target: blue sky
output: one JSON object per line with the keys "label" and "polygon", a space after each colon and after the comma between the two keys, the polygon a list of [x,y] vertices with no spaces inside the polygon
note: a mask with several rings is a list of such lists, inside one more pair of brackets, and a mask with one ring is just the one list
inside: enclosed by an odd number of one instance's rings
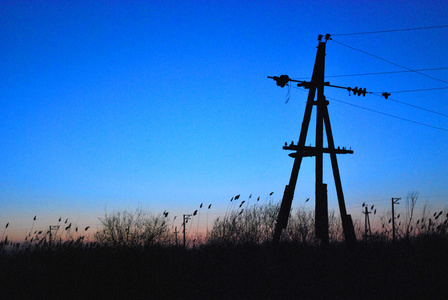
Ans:
{"label": "blue sky", "polygon": [[[298,140],[307,94],[302,90],[292,88],[289,102],[285,104],[287,89],[281,89],[265,76],[287,74],[294,78],[310,78],[314,64],[318,34],[335,34],[327,44],[326,71],[327,76],[377,72],[404,71],[397,66],[343,46],[336,41],[370,53],[411,69],[448,67],[447,28],[345,36],[336,34],[447,25],[448,4],[444,1],[95,1],[0,1],[0,226],[9,221],[19,232],[30,225],[35,214],[43,227],[55,222],[60,215],[90,225],[96,225],[105,210],[134,208],[139,205],[157,212],[168,210],[178,215],[191,212],[202,203],[213,203],[214,213],[224,212],[231,197],[237,194],[266,198],[273,191],[272,201],[280,201],[294,161],[281,149],[285,141]],[[355,154],[338,157],[344,191],[349,213],[359,214],[364,200],[388,211],[391,197],[405,197],[412,189],[420,192],[420,202],[444,208],[448,201],[448,118],[371,95],[364,97],[348,96],[348,91],[326,88],[327,97],[363,107],[369,110],[330,100],[329,111],[336,145],[351,147]],[[448,114],[447,89],[393,94],[394,91],[448,87],[447,69],[423,72],[441,81],[412,73],[326,78],[333,85],[364,87],[373,92],[392,92],[393,99]],[[294,203],[302,206],[305,198],[314,198],[314,159],[305,159],[300,172]],[[324,181],[328,183],[330,206],[337,207],[329,160],[327,156],[324,160]],[[440,130],[375,113],[371,110],[445,129]],[[311,124],[307,144],[314,144],[314,128]]]}

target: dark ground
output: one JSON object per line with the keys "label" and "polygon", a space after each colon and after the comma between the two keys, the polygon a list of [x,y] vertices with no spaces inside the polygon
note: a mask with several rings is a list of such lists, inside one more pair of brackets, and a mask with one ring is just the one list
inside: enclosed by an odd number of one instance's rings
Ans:
{"label": "dark ground", "polygon": [[359,243],[354,251],[348,251],[342,244],[332,245],[326,250],[310,246],[290,244],[254,246],[235,246],[229,247],[208,245],[198,249],[158,248],[142,249],[95,247],[84,248],[62,247],[51,250],[39,249],[28,253],[4,254],[0,256],[0,299],[7,299],[448,299],[448,241],[444,239],[432,239],[427,237],[410,242],[400,241],[393,245],[389,242],[365,244]]}

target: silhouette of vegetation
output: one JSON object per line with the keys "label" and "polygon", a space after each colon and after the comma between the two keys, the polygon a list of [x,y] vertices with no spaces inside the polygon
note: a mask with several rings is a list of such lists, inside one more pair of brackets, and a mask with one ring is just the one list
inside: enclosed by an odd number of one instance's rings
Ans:
{"label": "silhouette of vegetation", "polygon": [[216,219],[214,222],[213,227],[207,239],[207,243],[222,245],[258,245],[269,241],[272,236],[273,228],[279,209],[279,205],[269,202],[264,205],[257,205],[255,204],[249,207],[245,207],[239,206],[238,210],[233,210],[225,215],[224,217]]}
{"label": "silhouette of vegetation", "polygon": [[101,245],[116,247],[119,246],[126,246],[130,247],[143,246],[166,245],[170,244],[171,236],[167,223],[168,219],[168,214],[164,214],[154,215],[140,208],[132,212],[127,210],[121,211],[115,211],[111,213],[105,212],[105,216],[99,219],[102,225],[102,229],[95,234],[96,241]]}
{"label": "silhouette of vegetation", "polygon": [[418,193],[411,194],[400,218],[396,218],[397,241],[393,244],[387,215],[380,217],[381,223],[369,239],[362,241],[363,230],[359,222],[357,226],[358,244],[354,250],[348,250],[342,241],[343,236],[339,216],[333,211],[329,212],[330,246],[322,249],[314,236],[314,211],[303,207],[294,209],[279,244],[270,243],[279,206],[270,200],[265,203],[233,200],[226,214],[215,219],[208,235],[200,242],[192,243],[185,249],[175,243],[168,212],[154,214],[142,209],[107,212],[99,219],[102,225],[94,235],[89,227],[79,228],[68,220],[60,221],[52,232],[34,229],[34,222],[25,241],[21,243],[11,242],[8,238],[8,224],[4,227],[0,247],[0,278],[2,298],[23,299],[43,298],[48,299],[190,299],[374,299],[439,299],[448,297],[448,257],[448,211],[431,212],[426,206],[418,219],[415,209]]}

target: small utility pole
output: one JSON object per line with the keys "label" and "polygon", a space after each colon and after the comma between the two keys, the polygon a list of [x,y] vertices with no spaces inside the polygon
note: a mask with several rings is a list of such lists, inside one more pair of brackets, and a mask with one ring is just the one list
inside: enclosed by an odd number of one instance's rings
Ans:
{"label": "small utility pole", "polygon": [[183,217],[183,247],[186,248],[186,224],[191,217],[193,215],[189,214],[184,214]]}
{"label": "small utility pole", "polygon": [[57,230],[55,231],[59,230],[60,226],[58,225],[50,225],[49,228],[49,246],[51,246],[52,240],[52,230]]}
{"label": "small utility pole", "polygon": [[177,227],[176,225],[174,233],[175,235],[175,242],[177,248],[178,246],[178,233],[180,232],[177,231]]}
{"label": "small utility pole", "polygon": [[395,223],[394,206],[395,204],[399,204],[399,200],[402,198],[393,198],[392,196],[391,200],[392,208],[392,227],[393,239],[394,243],[396,239],[395,232]]}
{"label": "small utility pole", "polygon": [[369,213],[370,214],[372,213],[368,211],[368,205],[365,205],[365,209],[364,212],[362,212],[365,216],[365,228],[364,241],[367,241],[368,237],[372,236],[371,235],[371,229],[369,217]]}

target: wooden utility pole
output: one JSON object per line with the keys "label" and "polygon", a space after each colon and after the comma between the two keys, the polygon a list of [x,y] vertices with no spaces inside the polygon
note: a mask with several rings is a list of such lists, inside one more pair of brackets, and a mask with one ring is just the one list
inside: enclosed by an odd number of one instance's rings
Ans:
{"label": "wooden utility pole", "polygon": [[191,217],[193,215],[189,214],[184,214],[183,217],[183,247],[186,248],[186,224]]}
{"label": "wooden utility pole", "polygon": [[177,248],[178,246],[178,233],[180,232],[177,231],[177,227],[176,225],[174,233],[175,235],[175,242]]}
{"label": "wooden utility pole", "polygon": [[371,229],[369,215],[370,214],[372,213],[368,211],[368,205],[365,205],[365,210],[366,211],[362,212],[365,216],[365,230],[364,236],[363,238],[366,242],[371,235]]}
{"label": "wooden utility pole", "polygon": [[399,200],[401,200],[401,198],[391,198],[392,210],[392,227],[393,239],[394,243],[396,239],[395,230],[395,215],[394,206],[395,204],[399,204]]}
{"label": "wooden utility pole", "polygon": [[[319,42],[311,82],[299,81],[290,79],[287,75],[268,77],[277,81],[277,85],[283,87],[290,82],[298,82],[297,86],[309,89],[309,92],[299,140],[297,145],[292,144],[283,146],[283,150],[291,150],[296,151],[288,155],[294,158],[294,162],[289,183],[285,189],[278,216],[273,238],[274,242],[279,242],[282,231],[287,225],[296,186],[299,171],[303,157],[316,157],[315,166],[316,177],[315,186],[315,223],[316,237],[320,240],[322,245],[327,245],[329,240],[328,233],[328,219],[327,186],[323,181],[323,153],[329,153],[333,172],[345,239],[346,243],[352,246],[355,244],[356,240],[351,216],[347,214],[337,160],[336,154],[351,154],[354,152],[345,148],[335,148],[329,116],[327,107],[329,103],[324,96],[324,86],[332,86],[324,80],[326,42],[330,39],[330,35],[326,34],[325,41],[322,41],[323,36],[319,35]],[[305,146],[306,139],[310,121],[313,106],[317,106],[316,132],[315,147]],[[328,148],[323,147],[324,127],[328,143]],[[344,87],[333,86],[334,87],[342,88]],[[344,88],[350,91],[350,88]],[[315,99],[317,91],[317,99]]]}
{"label": "wooden utility pole", "polygon": [[52,231],[55,230],[57,230],[55,231],[59,230],[60,226],[58,225],[50,225],[49,228],[49,246],[51,246],[52,242]]}

